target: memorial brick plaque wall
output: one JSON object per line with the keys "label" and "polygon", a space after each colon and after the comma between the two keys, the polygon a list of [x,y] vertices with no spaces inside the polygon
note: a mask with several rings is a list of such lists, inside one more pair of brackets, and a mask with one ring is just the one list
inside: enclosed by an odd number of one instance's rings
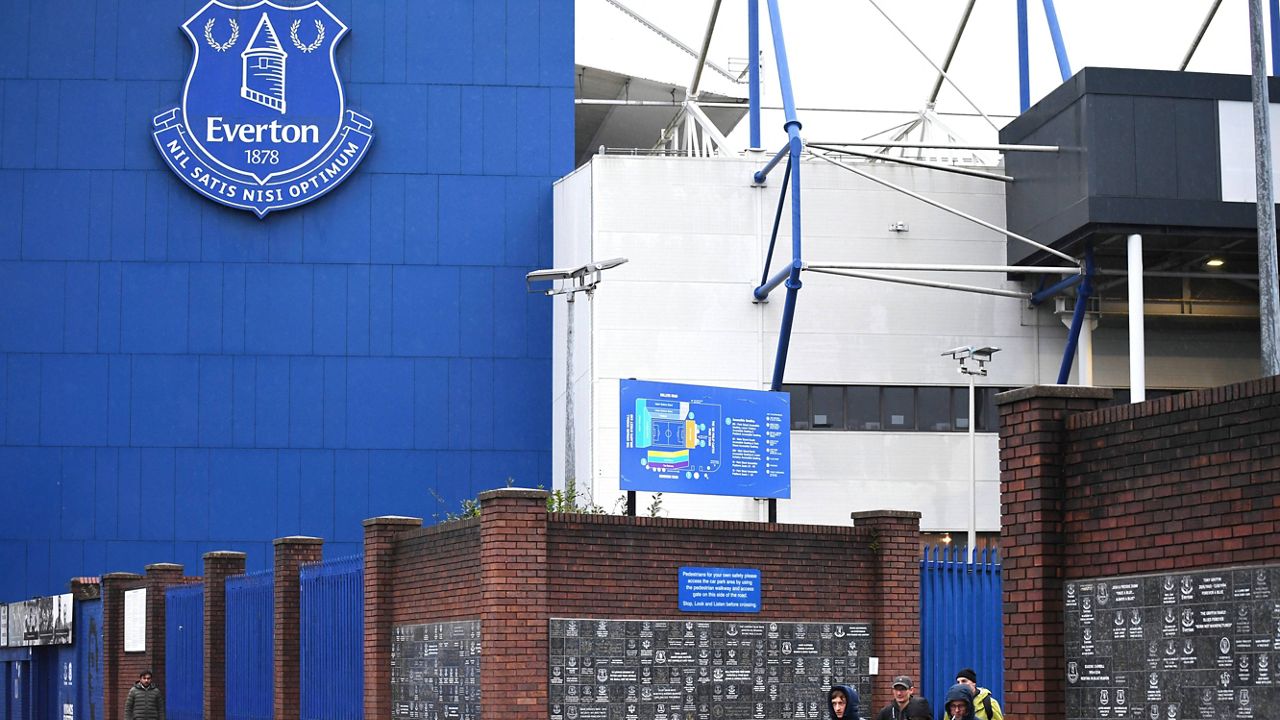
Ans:
{"label": "memorial brick plaque wall", "polygon": [[415,625],[397,625],[393,629],[391,672],[392,716],[398,720],[480,720],[480,672],[481,650],[480,620],[472,620]]}
{"label": "memorial brick plaque wall", "polygon": [[727,621],[554,619],[550,620],[549,709],[550,720],[775,720],[824,719],[827,715],[825,692],[834,684],[853,684],[862,698],[861,717],[870,717],[870,683],[871,625],[845,622],[743,622]]}
{"label": "memorial brick plaque wall", "polygon": [[1064,587],[1067,676],[1067,720],[1195,720],[1213,718],[1275,718],[1280,716],[1280,568],[1274,565],[1203,571],[1068,581]]}

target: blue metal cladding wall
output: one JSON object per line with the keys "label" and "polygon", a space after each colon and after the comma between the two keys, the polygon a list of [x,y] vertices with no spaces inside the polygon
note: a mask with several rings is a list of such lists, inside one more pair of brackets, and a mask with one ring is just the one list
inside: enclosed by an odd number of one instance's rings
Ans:
{"label": "blue metal cladding wall", "polygon": [[260,571],[226,579],[226,645],[225,666],[226,688],[226,720],[271,720],[273,713],[273,572]]}
{"label": "blue metal cladding wall", "polygon": [[75,614],[73,633],[75,669],[73,674],[75,686],[76,720],[102,720],[104,687],[102,641],[102,604],[100,600],[84,601],[77,599],[74,604]]}
{"label": "blue metal cladding wall", "polygon": [[925,549],[921,565],[921,677],[917,686],[936,711],[941,711],[946,692],[954,683],[957,671],[967,667],[975,669],[979,686],[989,688],[998,701],[1003,700],[1003,631],[1001,565],[997,552],[984,550],[977,554],[972,565],[966,562],[966,551],[961,546]]}
{"label": "blue metal cladding wall", "polygon": [[573,0],[330,0],[325,4],[352,29],[336,51],[348,105],[373,119],[376,137],[366,160],[342,186],[310,205],[257,218],[202,199],[165,168],[149,136],[152,116],[179,103],[193,50],[178,28],[202,3],[6,0],[0,36],[0,484],[0,601],[60,592],[68,579],[170,560],[198,570],[203,551],[245,550],[250,570],[269,566],[272,538],[300,534],[324,537],[329,557],[359,552],[362,518],[391,513],[439,519],[485,488],[550,485],[551,302],[525,291],[523,275],[552,263],[551,182],[573,169]]}
{"label": "blue metal cladding wall", "polygon": [[204,597],[202,584],[169,588],[166,592],[166,650],[164,674],[167,717],[173,720],[201,720],[203,713],[204,628],[203,623]]}
{"label": "blue metal cladding wall", "polygon": [[364,691],[363,636],[363,554],[301,567],[300,611],[301,691],[300,714],[301,720],[362,720]]}

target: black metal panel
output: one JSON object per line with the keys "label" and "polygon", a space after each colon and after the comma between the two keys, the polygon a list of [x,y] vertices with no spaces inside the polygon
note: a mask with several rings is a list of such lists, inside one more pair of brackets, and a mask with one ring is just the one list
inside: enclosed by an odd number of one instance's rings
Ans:
{"label": "black metal panel", "polygon": [[[1253,231],[1256,220],[1252,203],[1222,202],[1218,120],[1218,100],[1249,101],[1250,87],[1248,76],[1087,67],[1010,123],[999,133],[1002,144],[1059,145],[1059,153],[1006,152],[1006,171],[1015,180],[1007,186],[1006,207],[1008,229],[1061,250],[1078,254],[1081,242],[1092,237],[1117,233],[1242,235]],[[1046,255],[1012,239],[1007,246],[1010,263],[1040,262]],[[1272,78],[1272,94],[1280,90],[1280,82]]]}
{"label": "black metal panel", "polygon": [[1260,566],[1156,575],[1116,577],[1068,582],[1065,587],[1066,713],[1067,720],[1099,718],[1177,720],[1200,718],[1273,718],[1280,698],[1280,654],[1280,566]]}

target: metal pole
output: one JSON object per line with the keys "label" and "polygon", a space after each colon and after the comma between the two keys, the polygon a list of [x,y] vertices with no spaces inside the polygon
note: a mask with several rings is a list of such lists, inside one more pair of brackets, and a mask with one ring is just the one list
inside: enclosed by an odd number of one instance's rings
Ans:
{"label": "metal pole", "polygon": [[576,504],[576,471],[575,458],[576,454],[573,395],[574,317],[575,293],[571,291],[566,295],[567,305],[566,385],[565,454],[565,493],[570,502]]}
{"label": "metal pole", "polygon": [[[1211,23],[1215,16],[1221,3],[1221,0],[1214,0],[1214,2],[1204,19],[1192,43],[1182,61],[1178,71],[1185,71]],[[1273,0],[1273,5],[1277,0]]]}
{"label": "metal pole", "polygon": [[1269,118],[1269,89],[1265,66],[1263,25],[1261,0],[1249,0],[1253,109],[1257,196],[1256,200],[1258,235],[1259,297],[1261,356],[1263,376],[1280,375],[1280,301],[1277,296],[1277,264],[1276,231]]}
{"label": "metal pole", "polygon": [[748,0],[748,25],[749,37],[748,60],[750,149],[757,150],[762,149],[761,140],[761,114],[760,56],[759,33],[759,0]]}
{"label": "metal pole", "polygon": [[1274,74],[1280,74],[1280,37],[1276,37],[1280,32],[1280,0],[1271,0],[1269,19],[1270,17],[1272,72]]}
{"label": "metal pole", "polygon": [[970,461],[969,503],[968,546],[968,561],[971,565],[974,561],[974,551],[976,544],[976,430],[975,401],[975,375],[969,372],[968,417],[968,426]]}
{"label": "metal pole", "polygon": [[686,98],[695,98],[699,91],[700,79],[707,56],[711,39],[713,35],[721,0],[714,0],[700,50],[696,60],[694,73],[686,94]]}
{"label": "metal pole", "polygon": [[1043,0],[1044,8],[1062,80],[1065,81],[1071,77],[1071,69],[1053,2],[1053,0]]}
{"label": "metal pole", "polygon": [[1027,0],[1016,0],[1017,24],[1017,39],[1019,78],[1019,103],[1020,111],[1024,112],[1029,108],[1030,102],[1029,77],[1029,64]]}
{"label": "metal pole", "polygon": [[1127,251],[1128,255],[1129,309],[1129,353],[1131,402],[1136,403],[1145,401],[1145,349],[1144,326],[1144,292],[1143,279],[1142,234],[1128,235]]}
{"label": "metal pole", "polygon": [[976,0],[969,0],[963,13],[959,24],[945,58],[943,64],[927,102],[931,105],[936,102],[939,93],[946,73],[950,66],[957,48],[968,22]]}

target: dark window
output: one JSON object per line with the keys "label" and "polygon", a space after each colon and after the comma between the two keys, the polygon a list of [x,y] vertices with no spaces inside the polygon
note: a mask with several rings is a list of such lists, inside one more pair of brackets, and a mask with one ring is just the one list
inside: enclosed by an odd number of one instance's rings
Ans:
{"label": "dark window", "polygon": [[882,398],[882,430],[915,430],[915,388],[909,387],[884,387]]}
{"label": "dark window", "polygon": [[805,430],[809,429],[808,395],[809,387],[804,385],[783,385],[781,390],[790,394],[791,426],[792,430]]}
{"label": "dark window", "polygon": [[844,386],[835,386],[817,385],[811,387],[811,411],[812,429],[844,429]]}
{"label": "dark window", "polygon": [[[951,388],[953,429],[957,431],[963,431],[967,432],[969,428],[969,396],[967,387]],[[977,425],[977,429],[981,429],[981,425]],[[979,410],[979,418],[981,418],[981,411]],[[979,399],[975,397],[975,402]]]}
{"label": "dark window", "polygon": [[852,430],[881,430],[880,393],[880,386],[851,386],[846,389],[846,428]]}
{"label": "dark window", "polygon": [[1006,390],[1003,388],[984,387],[978,389],[978,394],[975,400],[977,417],[976,431],[995,432],[999,430],[999,416],[995,401],[995,395]]}
{"label": "dark window", "polygon": [[917,411],[917,429],[923,431],[950,431],[953,427],[952,423],[951,402],[952,389],[948,387],[919,387],[917,391],[916,407]]}

